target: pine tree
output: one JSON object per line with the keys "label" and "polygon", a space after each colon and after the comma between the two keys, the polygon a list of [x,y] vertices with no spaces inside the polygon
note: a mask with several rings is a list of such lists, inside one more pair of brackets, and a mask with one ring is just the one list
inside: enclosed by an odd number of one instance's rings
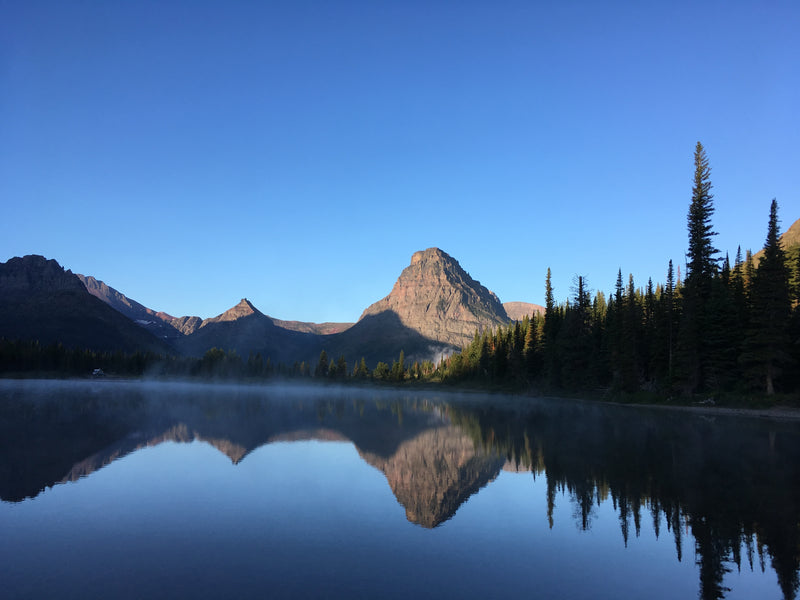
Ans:
{"label": "pine tree", "polygon": [[391,375],[392,379],[396,381],[401,382],[405,379],[405,355],[403,350],[401,349],[398,361],[393,361],[391,371]]}
{"label": "pine tree", "polygon": [[538,327],[538,317],[535,313],[528,323],[525,331],[524,352],[527,376],[529,380],[534,378],[538,375],[539,367],[539,359],[538,348],[539,344]]}
{"label": "pine tree", "polygon": [[687,257],[687,269],[683,292],[683,312],[679,336],[679,348],[680,368],[685,390],[691,392],[708,384],[705,379],[709,369],[709,349],[706,343],[709,315],[709,304],[713,280],[717,272],[715,256],[718,251],[712,244],[712,239],[715,234],[710,221],[714,211],[712,200],[709,165],[703,145],[697,142],[694,157],[695,171],[691,202],[687,219],[689,242]]}
{"label": "pine tree", "polygon": [[551,271],[549,267],[547,271],[545,285],[545,311],[542,340],[545,376],[549,384],[555,387],[559,387],[560,383],[558,359],[557,358],[556,340],[560,325],[559,311],[555,305],[554,296],[551,280]]}
{"label": "pine tree", "polygon": [[322,350],[317,364],[315,369],[314,376],[317,377],[327,377],[329,369],[329,363],[327,353],[325,350]]}
{"label": "pine tree", "polygon": [[675,290],[676,286],[673,273],[673,263],[670,258],[668,267],[667,280],[664,299],[666,318],[666,331],[668,358],[667,357],[668,364],[667,377],[671,383],[674,368],[673,364],[675,340],[677,329]]}
{"label": "pine tree", "polygon": [[341,356],[337,359],[336,366],[336,379],[345,379],[347,376],[347,364],[344,355],[339,355]]}
{"label": "pine tree", "polygon": [[781,371],[781,367],[789,361],[789,353],[790,339],[788,333],[791,314],[791,302],[789,284],[789,272],[784,251],[779,240],[778,229],[777,202],[773,199],[771,204],[768,230],[763,256],[758,266],[752,283],[751,304],[751,325],[746,340],[742,361],[763,380],[767,395],[775,392],[775,380]]}

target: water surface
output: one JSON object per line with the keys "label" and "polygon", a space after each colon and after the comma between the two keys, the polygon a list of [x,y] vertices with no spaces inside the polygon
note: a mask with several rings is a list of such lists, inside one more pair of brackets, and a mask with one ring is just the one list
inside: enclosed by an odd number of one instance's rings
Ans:
{"label": "water surface", "polygon": [[4,382],[0,384],[0,576],[4,594],[16,598],[158,597],[393,598],[489,597],[594,598],[795,598],[800,560],[800,428],[797,423],[576,402],[423,392],[411,393],[320,387],[248,387],[109,382]]}

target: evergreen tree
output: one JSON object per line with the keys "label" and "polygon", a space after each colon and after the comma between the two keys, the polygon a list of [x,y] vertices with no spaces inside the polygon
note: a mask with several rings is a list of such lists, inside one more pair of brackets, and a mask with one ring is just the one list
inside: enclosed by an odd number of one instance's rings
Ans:
{"label": "evergreen tree", "polygon": [[546,277],[545,286],[545,311],[542,340],[543,340],[543,354],[545,377],[548,383],[555,387],[559,387],[560,383],[558,359],[557,360],[556,340],[560,325],[560,316],[554,300],[554,295],[551,280],[551,271],[548,266]]}
{"label": "evergreen tree", "polygon": [[525,330],[524,351],[524,355],[528,380],[535,378],[539,372],[539,358],[538,349],[539,345],[538,324],[538,318],[535,313],[528,323],[527,329]]}
{"label": "evergreen tree", "polygon": [[405,359],[405,355],[403,350],[401,350],[398,361],[394,361],[392,365],[391,372],[391,376],[393,380],[400,382],[404,381],[405,375],[405,367],[404,363]]}
{"label": "evergreen tree", "polygon": [[381,361],[382,362],[378,362],[372,374],[373,378],[380,380],[385,380],[389,378],[390,371],[389,367],[386,363]]}
{"label": "evergreen tree", "polygon": [[322,350],[317,364],[315,368],[314,375],[316,377],[327,377],[329,369],[329,362],[326,350]]}
{"label": "evergreen tree", "polygon": [[344,355],[339,355],[341,356],[337,359],[336,366],[336,379],[346,379],[347,375],[347,365]]}
{"label": "evergreen tree", "polygon": [[751,301],[752,308],[751,325],[745,343],[745,351],[742,357],[743,362],[762,378],[767,395],[775,392],[775,380],[781,371],[781,367],[789,361],[789,350],[790,340],[788,332],[791,314],[791,302],[789,286],[789,272],[784,251],[779,240],[778,229],[777,202],[773,199],[771,204],[768,230],[763,256],[757,268],[752,286]]}
{"label": "evergreen tree", "polygon": [[586,286],[586,279],[582,276],[577,276],[574,285],[574,302],[565,310],[564,319],[557,338],[559,359],[562,384],[571,389],[577,389],[589,387],[594,373],[591,362],[594,357],[592,351],[593,340],[591,335],[590,304],[590,296]]}
{"label": "evergreen tree", "polygon": [[668,265],[667,282],[664,290],[665,324],[667,355],[667,379],[671,383],[673,375],[673,359],[675,340],[677,329],[677,314],[675,290],[676,285],[674,280],[673,263],[671,258]]}
{"label": "evergreen tree", "polygon": [[694,157],[695,171],[691,202],[687,219],[689,242],[687,257],[687,269],[683,292],[683,311],[679,337],[679,354],[682,379],[685,391],[693,392],[708,384],[705,380],[709,370],[710,357],[707,342],[709,311],[709,303],[713,280],[717,272],[715,256],[718,251],[712,244],[712,239],[715,234],[710,221],[714,211],[712,200],[709,165],[703,145],[697,142]]}
{"label": "evergreen tree", "polygon": [[365,361],[365,359],[362,355],[360,362],[357,366],[357,372],[356,376],[360,379],[368,378],[370,373]]}

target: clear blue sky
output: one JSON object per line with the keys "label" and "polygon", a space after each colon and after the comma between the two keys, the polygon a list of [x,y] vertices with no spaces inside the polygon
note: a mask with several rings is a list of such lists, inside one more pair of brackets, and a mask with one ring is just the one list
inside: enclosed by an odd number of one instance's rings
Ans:
{"label": "clear blue sky", "polygon": [[0,260],[35,252],[57,260],[68,269],[97,277],[149,307],[177,315],[215,316],[246,297],[271,317],[312,321],[354,321],[366,306],[386,295],[415,251],[436,245],[504,300],[543,303],[545,271],[551,267],[557,300],[567,299],[575,274],[586,275],[592,290],[612,291],[618,267],[641,284],[664,281],[668,260],[683,264],[695,142],[705,144],[712,170],[717,247],[734,255],[737,245],[758,250],[765,238],[770,200],[777,197],[784,230],[800,216],[800,7],[799,2],[460,2],[412,1],[380,2],[0,1]]}

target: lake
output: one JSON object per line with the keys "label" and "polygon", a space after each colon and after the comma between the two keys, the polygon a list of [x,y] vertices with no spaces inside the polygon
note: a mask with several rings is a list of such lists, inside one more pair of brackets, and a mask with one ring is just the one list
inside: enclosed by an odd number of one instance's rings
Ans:
{"label": "lake", "polygon": [[564,400],[314,386],[241,386],[103,381],[49,382],[0,380],[0,596],[11,598],[497,598],[795,598],[800,566],[800,422]]}

